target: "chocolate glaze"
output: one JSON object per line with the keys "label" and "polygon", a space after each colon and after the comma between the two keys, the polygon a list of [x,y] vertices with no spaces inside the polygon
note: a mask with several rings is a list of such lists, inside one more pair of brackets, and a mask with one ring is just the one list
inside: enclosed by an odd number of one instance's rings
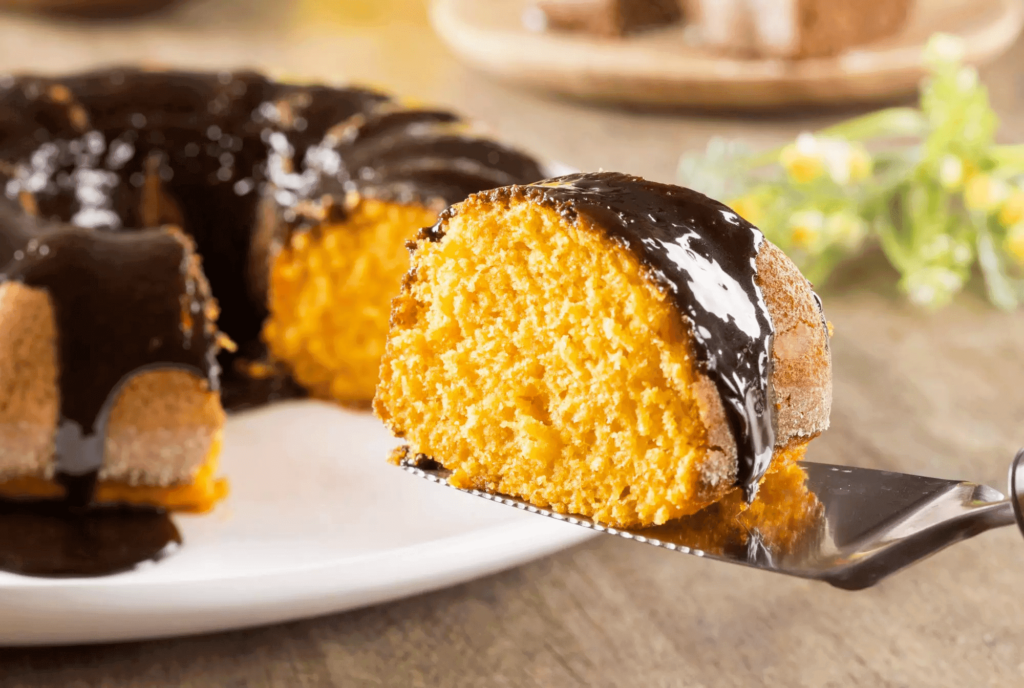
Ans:
{"label": "chocolate glaze", "polygon": [[[737,484],[744,488],[748,501],[755,497],[758,483],[771,461],[775,444],[774,409],[769,382],[774,331],[771,318],[757,282],[756,257],[764,240],[762,233],[724,205],[689,189],[651,182],[625,174],[599,172],[564,176],[530,185],[493,190],[484,196],[496,202],[507,202],[511,197],[551,207],[568,222],[577,223],[581,216],[638,258],[652,279],[671,296],[687,323],[700,369],[715,383],[735,441],[738,457]],[[436,226],[423,230],[419,238],[436,242],[443,237],[445,222],[458,211],[457,207],[444,212]]]}
{"label": "chocolate glaze", "polygon": [[188,237],[158,229],[127,233],[97,232],[66,225],[53,225],[15,214],[7,203],[0,201],[0,222],[6,241],[0,244],[0,264],[4,264],[2,278],[47,291],[53,306],[57,335],[60,412],[56,440],[56,476],[65,485],[69,501],[81,506],[90,502],[93,484],[103,462],[106,419],[121,386],[134,375],[149,368],[184,368],[207,380],[213,390],[218,386],[218,368],[215,357],[215,330],[206,312],[210,304],[209,290],[196,266]]}
{"label": "chocolate glaze", "polygon": [[118,506],[93,506],[83,510],[69,508],[65,503],[48,500],[0,500],[0,570],[25,575],[52,577],[102,576],[127,571],[146,561],[160,558],[181,542],[180,534],[167,514],[159,510],[140,507]]}
{"label": "chocolate glaze", "polygon": [[[39,215],[85,227],[124,230],[169,223],[180,226],[194,239],[222,313],[217,325],[242,347],[252,351],[265,316],[265,285],[270,255],[289,233],[319,223],[327,206],[335,216],[343,215],[345,195],[349,192],[406,203],[445,206],[480,190],[507,184],[532,182],[544,177],[535,160],[474,134],[451,112],[404,108],[387,95],[367,89],[279,84],[253,72],[222,73],[156,72],[118,68],[57,79],[40,77],[0,78],[0,185],[10,200],[30,201]],[[272,228],[259,246],[258,213],[263,199],[270,200]],[[230,354],[221,354],[223,366],[231,376]]]}
{"label": "chocolate glaze", "polygon": [[285,221],[277,230],[275,240],[281,242],[290,233],[318,223],[326,211],[337,222],[344,218],[347,208],[341,201],[351,194],[405,204],[419,204],[440,209],[480,191],[506,185],[536,181],[544,176],[539,164],[532,158],[488,139],[447,111],[403,109],[392,102],[384,102],[330,129],[321,142],[307,149],[301,173],[286,171],[298,168],[275,145],[267,162],[271,180],[277,190],[274,198],[284,209],[281,215]]}
{"label": "chocolate glaze", "polygon": [[[212,389],[218,389],[217,343],[210,290],[221,308],[217,326],[239,345],[242,355],[258,358],[263,350],[258,334],[266,314],[265,287],[273,250],[292,231],[302,231],[324,219],[343,217],[348,193],[440,208],[485,188],[539,180],[543,175],[534,160],[473,134],[450,112],[403,108],[387,95],[366,89],[279,84],[253,72],[209,74],[116,68],[61,78],[0,76],[0,280],[17,280],[48,291],[54,306],[59,341],[61,414],[57,439],[56,475],[67,491],[66,508],[88,504],[103,455],[105,417],[119,387],[133,375],[151,368],[183,367],[207,379]],[[250,380],[227,352],[219,354],[226,377],[224,407],[243,408],[303,394],[289,379]],[[179,226],[189,237],[154,228],[162,225]],[[193,248],[203,259],[203,271],[194,263]]]}

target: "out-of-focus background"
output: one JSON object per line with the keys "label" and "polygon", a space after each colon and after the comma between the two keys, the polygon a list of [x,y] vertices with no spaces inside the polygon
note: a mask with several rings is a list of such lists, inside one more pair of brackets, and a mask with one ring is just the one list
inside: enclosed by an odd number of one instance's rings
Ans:
{"label": "out-of-focus background", "polygon": [[[713,48],[683,23],[626,34],[604,26],[562,27],[531,2],[427,0],[180,0],[139,12],[126,0],[93,17],[100,2],[0,0],[0,72],[65,72],[112,64],[212,69],[255,68],[291,80],[371,84],[420,101],[450,106],[486,125],[507,143],[582,170],[614,170],[717,189],[817,276],[833,326],[834,406],[831,430],[813,444],[812,460],[975,480],[1002,488],[1007,464],[1024,439],[1024,298],[1020,282],[1024,251],[1023,189],[1024,41],[1017,39],[1024,11],[1020,2],[908,2],[910,18],[879,39],[821,56],[776,55],[759,43],[747,17],[732,31],[745,42],[739,51]],[[0,684],[7,686],[330,686],[481,686],[1020,685],[1024,680],[1024,545],[1018,533],[1004,529],[958,546],[868,591],[851,593],[602,538],[539,562],[444,591],[343,615],[209,637],[83,648],[0,649]],[[845,6],[853,24],[895,2],[809,2],[825,17]],[[888,216],[888,206],[923,194],[943,208],[940,214]],[[829,133],[820,130],[853,118],[859,124]],[[719,11],[764,4],[718,2]],[[884,120],[863,119],[892,106]],[[918,83],[932,99],[919,102]],[[873,192],[883,204],[861,202]]]}

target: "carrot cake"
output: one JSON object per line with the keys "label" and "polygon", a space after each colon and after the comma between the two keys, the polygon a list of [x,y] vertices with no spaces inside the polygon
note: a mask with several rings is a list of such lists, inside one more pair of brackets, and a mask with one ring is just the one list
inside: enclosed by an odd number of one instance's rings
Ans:
{"label": "carrot cake", "polygon": [[770,465],[798,461],[809,441],[827,427],[831,402],[831,370],[828,331],[817,296],[790,260],[755,228],[727,207],[693,191],[617,173],[589,173],[481,192],[455,205],[416,238],[411,269],[395,302],[374,410],[415,456],[449,468],[453,485],[511,495],[540,506],[621,526],[660,524],[695,512],[739,488],[749,502]]}

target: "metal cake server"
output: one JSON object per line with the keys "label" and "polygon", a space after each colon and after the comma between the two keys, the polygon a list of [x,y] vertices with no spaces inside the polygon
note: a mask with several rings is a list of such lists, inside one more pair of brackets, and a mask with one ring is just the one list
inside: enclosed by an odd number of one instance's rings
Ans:
{"label": "metal cake server", "polygon": [[[799,464],[806,474],[805,486],[818,502],[796,534],[792,532],[782,545],[761,533],[771,531],[770,524],[750,520],[722,528],[703,514],[698,522],[691,516],[656,527],[623,529],[603,526],[585,517],[555,513],[508,496],[473,490],[461,491],[536,514],[673,551],[829,583],[841,589],[854,590],[867,588],[888,576],[949,546],[996,527],[1016,524],[1024,532],[1024,449],[1018,452],[1009,470],[1009,499],[989,486],[877,470],[806,462]],[[400,465],[410,473],[447,487],[449,472],[433,461],[405,458]]]}

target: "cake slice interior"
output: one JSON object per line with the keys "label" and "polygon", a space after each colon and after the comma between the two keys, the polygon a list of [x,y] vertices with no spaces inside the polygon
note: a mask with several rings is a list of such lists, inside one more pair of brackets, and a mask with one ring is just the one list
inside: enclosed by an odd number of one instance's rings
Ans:
{"label": "cake slice interior", "polygon": [[[410,454],[435,460],[451,471],[452,485],[511,495],[560,512],[584,515],[610,525],[655,525],[696,512],[737,488],[737,458],[733,432],[722,413],[723,401],[697,358],[690,327],[668,289],[624,242],[611,240],[598,218],[541,200],[548,189],[576,182],[555,181],[479,194],[445,212],[437,226],[422,231],[416,244],[412,268],[393,307],[391,327],[374,406],[379,417],[408,444]],[[774,391],[778,414],[772,464],[777,470],[802,458],[807,442],[826,425],[831,388],[827,343],[822,318],[807,283],[778,249],[764,242],[757,257],[769,310],[776,313]],[[622,176],[580,175],[578,179],[609,190],[643,188],[674,194],[686,191]]]}

